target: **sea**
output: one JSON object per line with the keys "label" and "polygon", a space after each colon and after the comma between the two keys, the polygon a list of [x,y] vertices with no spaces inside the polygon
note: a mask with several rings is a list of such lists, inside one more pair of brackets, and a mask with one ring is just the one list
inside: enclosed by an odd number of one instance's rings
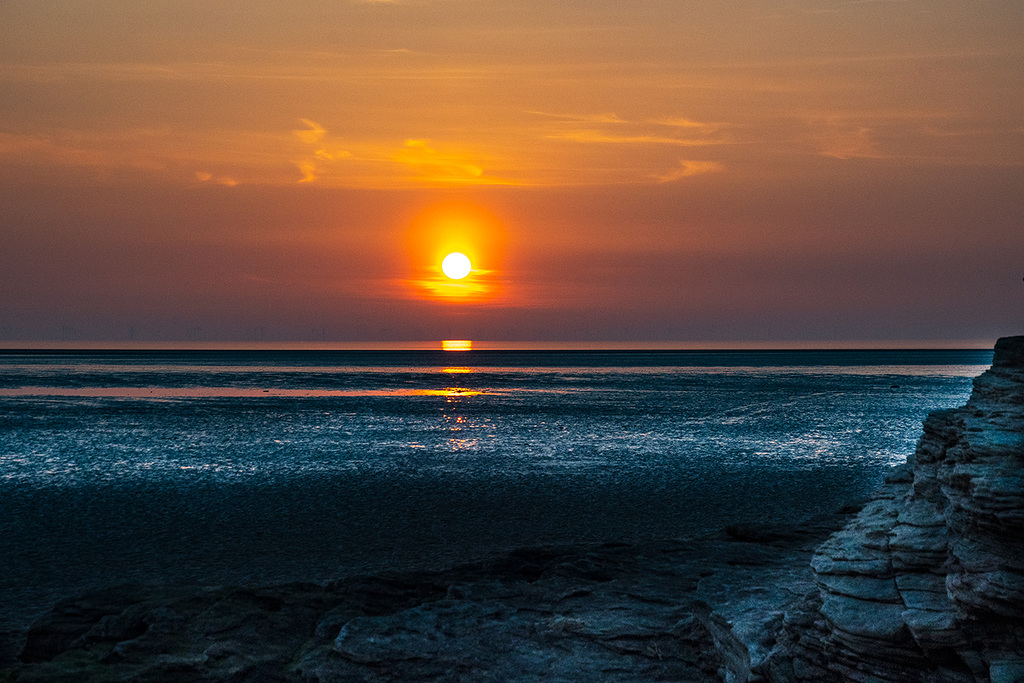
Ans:
{"label": "sea", "polygon": [[389,570],[434,569],[490,558],[524,546],[678,538],[715,532],[730,523],[792,523],[864,500],[890,470],[912,453],[927,412],[964,404],[975,378],[992,362],[991,350],[629,351],[602,350],[149,351],[0,351],[0,630],[23,628],[57,600],[92,589],[131,583],[243,584],[325,580]]}

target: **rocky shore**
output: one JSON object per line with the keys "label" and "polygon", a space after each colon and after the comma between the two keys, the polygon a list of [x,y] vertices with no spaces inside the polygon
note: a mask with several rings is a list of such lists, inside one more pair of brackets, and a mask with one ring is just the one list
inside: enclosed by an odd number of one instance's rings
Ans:
{"label": "rocky shore", "polygon": [[1024,680],[1024,336],[998,340],[992,368],[975,380],[972,395],[964,407],[932,413],[927,419],[916,451],[848,526],[828,539],[815,553],[812,564],[818,586],[799,608],[789,611],[775,651],[757,670],[753,680],[779,682],[806,681],[922,681],[1011,683]]}
{"label": "rocky shore", "polygon": [[346,579],[335,583],[236,587],[119,587],[61,602],[25,634],[12,634],[0,680],[35,681],[584,681],[744,681],[749,675],[751,658],[769,653],[783,619],[782,608],[814,588],[809,562],[814,549],[845,517],[835,514],[798,527],[733,527],[716,536],[689,540],[521,550],[500,559],[441,572],[396,573]]}
{"label": "rocky shore", "polygon": [[440,572],[392,573],[319,584],[231,587],[127,586],[84,595],[58,604],[25,633],[7,634],[0,646],[0,681],[741,681],[774,682],[833,681],[1024,682],[1024,336],[998,341],[993,367],[977,379],[967,406],[930,415],[916,451],[861,510],[847,510],[794,527],[734,526],[713,537],[580,547],[523,549],[502,558]]}

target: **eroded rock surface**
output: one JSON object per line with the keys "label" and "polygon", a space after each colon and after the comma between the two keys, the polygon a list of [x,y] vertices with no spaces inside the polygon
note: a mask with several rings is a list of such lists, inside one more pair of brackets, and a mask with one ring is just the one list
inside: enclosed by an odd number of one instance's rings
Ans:
{"label": "eroded rock surface", "polygon": [[93,593],[61,603],[31,628],[20,647],[20,660],[0,667],[0,676],[19,681],[539,681],[744,681],[749,675],[751,653],[770,651],[782,617],[781,607],[814,586],[809,564],[812,551],[844,518],[831,515],[798,528],[757,526],[734,527],[715,537],[678,541],[522,550],[496,560],[441,572],[388,574],[343,580],[334,583],[222,588],[125,587]]}
{"label": "eroded rock surface", "polygon": [[812,563],[818,586],[797,609],[791,610],[775,653],[755,671],[754,680],[782,681],[960,681],[1006,683],[1024,680],[1024,337],[1008,337],[997,342],[993,367],[975,380],[972,396],[963,408],[933,412],[926,420],[917,450],[848,526],[828,539],[816,552]]}

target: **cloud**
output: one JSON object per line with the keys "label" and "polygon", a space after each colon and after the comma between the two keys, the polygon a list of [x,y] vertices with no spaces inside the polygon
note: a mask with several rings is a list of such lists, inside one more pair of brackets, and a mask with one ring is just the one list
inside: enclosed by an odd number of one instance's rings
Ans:
{"label": "cloud", "polygon": [[332,161],[344,158],[350,158],[353,156],[351,152],[344,150],[331,151],[324,149],[317,149],[314,153],[315,157],[323,160]]}
{"label": "cloud", "polygon": [[297,166],[303,177],[297,182],[302,183],[307,183],[315,181],[317,179],[316,172],[316,165],[310,162],[298,162]]}
{"label": "cloud", "polygon": [[534,110],[526,110],[525,113],[554,119],[584,123],[600,124],[603,123],[613,124],[618,123],[627,123],[627,121],[621,118],[616,113],[596,114],[562,114],[546,112]]}
{"label": "cloud", "polygon": [[312,145],[318,142],[324,135],[328,131],[317,123],[309,119],[301,118],[300,121],[309,128],[294,130],[293,134],[306,144]]}
{"label": "cloud", "polygon": [[701,139],[690,139],[651,135],[615,135],[592,129],[581,129],[546,135],[547,139],[560,139],[583,143],[639,144],[675,145],[680,146],[702,146],[720,144],[719,140]]}
{"label": "cloud", "polygon": [[679,167],[671,170],[667,173],[656,177],[660,183],[674,182],[683,178],[710,173],[723,171],[725,168],[721,163],[714,161],[690,160],[679,160]]}
{"label": "cloud", "polygon": [[655,119],[625,119],[614,113],[592,114],[554,114],[538,111],[529,112],[553,120],[543,138],[590,144],[639,145],[661,145],[691,147],[722,144],[726,142],[718,132],[727,125],[723,123],[706,123],[683,117],[670,117]]}
{"label": "cloud", "polygon": [[852,129],[841,129],[830,131],[822,138],[820,155],[839,159],[862,158],[883,159],[889,156],[880,151],[873,137],[873,132],[871,128],[863,126]]}
{"label": "cloud", "polygon": [[157,149],[150,148],[140,152],[137,146],[151,136],[151,131],[139,130],[123,130],[112,133],[100,134],[77,131],[65,131],[51,135],[24,135],[0,133],[0,159],[22,163],[62,167],[92,167],[99,170],[122,169],[156,171],[166,170],[166,157]]}
{"label": "cloud", "polygon": [[[342,148],[333,137],[327,127],[311,119],[301,118],[303,128],[292,131],[292,137],[301,144],[301,152],[290,161],[299,173],[298,183],[320,182],[359,186],[403,186],[439,183],[512,184],[510,181],[487,176],[477,154],[463,150],[437,147],[429,139],[409,138],[396,147],[395,141],[368,139],[350,141],[351,149]],[[343,166],[337,163],[342,160],[347,160]]]}
{"label": "cloud", "polygon": [[401,150],[392,155],[394,160],[433,180],[480,180],[485,172],[482,167],[472,161],[468,154],[455,152],[441,152],[431,147],[429,140],[408,139]]}
{"label": "cloud", "polygon": [[294,162],[302,176],[297,182],[302,183],[308,183],[317,180],[320,168],[323,162],[333,162],[341,159],[352,158],[353,154],[346,149],[332,148],[328,145],[322,144],[329,142],[327,129],[313,120],[302,118],[298,120],[307,127],[291,131],[305,146],[315,147],[302,158]]}
{"label": "cloud", "polygon": [[237,180],[228,176],[218,175],[204,171],[197,171],[193,174],[199,183],[210,183],[222,185],[228,187],[233,187],[239,184]]}
{"label": "cloud", "polygon": [[700,122],[685,118],[666,118],[664,119],[659,119],[653,122],[663,126],[685,129],[699,132],[705,135],[712,135],[719,132],[723,128],[727,127],[728,124],[717,122]]}

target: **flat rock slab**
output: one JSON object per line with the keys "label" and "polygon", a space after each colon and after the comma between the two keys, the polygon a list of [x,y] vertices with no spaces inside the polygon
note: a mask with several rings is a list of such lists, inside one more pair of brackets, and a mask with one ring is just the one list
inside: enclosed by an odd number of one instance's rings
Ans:
{"label": "flat rock slab", "polygon": [[17,659],[0,664],[0,680],[29,681],[471,681],[738,681],[747,678],[751,652],[756,658],[769,650],[786,607],[814,587],[809,562],[814,546],[845,520],[836,514],[798,527],[746,527],[699,539],[520,550],[498,559],[438,572],[392,573],[319,584],[230,587],[124,587],[95,592],[62,602],[20,637]]}

